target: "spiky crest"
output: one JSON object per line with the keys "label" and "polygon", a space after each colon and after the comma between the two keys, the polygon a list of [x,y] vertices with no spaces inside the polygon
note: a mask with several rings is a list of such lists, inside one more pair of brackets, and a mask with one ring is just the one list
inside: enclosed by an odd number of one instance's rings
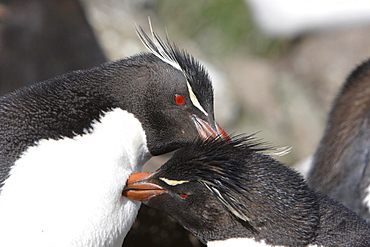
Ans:
{"label": "spiky crest", "polygon": [[204,105],[206,99],[210,97],[213,99],[213,96],[208,94],[213,90],[208,75],[200,64],[190,55],[184,51],[180,51],[175,44],[171,44],[167,35],[164,42],[153,30],[149,20],[150,30],[152,38],[149,37],[141,27],[136,27],[136,31],[138,36],[146,48],[157,57],[166,63],[179,70],[183,73],[186,79],[190,98],[194,106],[195,106],[207,116],[209,114],[202,105]]}

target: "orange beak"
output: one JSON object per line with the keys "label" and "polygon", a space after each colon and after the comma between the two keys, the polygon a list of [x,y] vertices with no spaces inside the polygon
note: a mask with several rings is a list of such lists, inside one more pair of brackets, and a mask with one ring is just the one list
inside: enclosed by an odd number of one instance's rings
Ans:
{"label": "orange beak", "polygon": [[214,122],[215,128],[212,128],[211,125],[202,119],[197,117],[194,114],[193,116],[193,120],[196,126],[198,132],[200,136],[203,140],[207,140],[210,137],[217,139],[217,138],[221,138],[227,141],[230,141],[230,137],[227,134],[216,121]]}
{"label": "orange beak", "polygon": [[132,173],[129,177],[127,181],[127,183],[122,193],[122,195],[131,199],[137,200],[141,201],[157,195],[161,194],[166,191],[161,187],[159,185],[147,182],[144,181],[149,178],[154,173],[148,172],[139,172],[137,173]]}

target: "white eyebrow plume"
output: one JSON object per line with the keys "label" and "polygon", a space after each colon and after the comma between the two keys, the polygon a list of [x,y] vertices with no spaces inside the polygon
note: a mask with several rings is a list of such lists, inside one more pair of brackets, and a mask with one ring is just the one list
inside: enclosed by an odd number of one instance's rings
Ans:
{"label": "white eyebrow plume", "polygon": [[228,198],[226,195],[225,197],[220,193],[218,189],[214,187],[211,183],[203,180],[199,181],[209,190],[214,193],[220,202],[232,213],[236,216],[244,221],[250,221],[250,218],[245,215],[241,210],[237,210],[239,209],[230,201],[236,201],[232,198]]}
{"label": "white eyebrow plume", "polygon": [[189,182],[188,180],[174,180],[168,179],[164,177],[162,177],[158,178],[167,184],[171,186],[175,186],[181,184]]}
{"label": "white eyebrow plume", "polygon": [[142,28],[135,25],[137,34],[141,41],[148,50],[163,61],[169,64],[175,68],[181,71],[183,70],[173,55],[172,49],[170,45],[169,44],[168,35],[166,38],[167,42],[163,42],[160,38],[153,30],[150,19],[149,20],[150,31],[151,33],[152,39],[149,38]]}
{"label": "white eyebrow plume", "polygon": [[190,98],[194,106],[195,106],[207,116],[208,116],[208,114],[201,105],[198,100],[193,91],[191,86],[189,82],[187,80],[187,86],[189,93]]}
{"label": "white eyebrow plume", "polygon": [[187,81],[187,86],[189,94],[192,104],[196,107],[207,116],[209,115],[200,104],[198,99],[194,93],[190,84],[187,79],[186,73],[184,71],[181,67],[176,58],[174,54],[176,52],[169,42],[168,35],[166,35],[166,42],[162,41],[161,39],[153,30],[150,19],[149,20],[150,31],[152,38],[149,38],[148,36],[141,27],[139,27],[135,24],[136,31],[139,38],[145,47],[157,57],[161,59],[164,62],[170,65],[176,69],[181,71],[184,75]]}

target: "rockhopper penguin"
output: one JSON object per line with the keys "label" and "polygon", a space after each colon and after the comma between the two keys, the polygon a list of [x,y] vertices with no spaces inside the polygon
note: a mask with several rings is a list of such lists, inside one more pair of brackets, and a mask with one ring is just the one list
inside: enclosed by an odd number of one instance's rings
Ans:
{"label": "rockhopper penguin", "polygon": [[249,137],[245,137],[228,141],[218,140],[214,141],[198,142],[178,150],[171,159],[154,173],[135,173],[130,176],[123,194],[133,199],[141,200],[145,204],[163,211],[169,214],[201,241],[209,246],[370,246],[370,226],[360,217],[344,206],[322,194],[310,190],[301,175],[263,153],[268,150]]}
{"label": "rockhopper penguin", "polygon": [[335,100],[328,118],[325,132],[315,153],[311,170],[308,177],[309,184],[315,189],[321,191],[339,201],[357,213],[364,218],[370,221],[370,60],[367,60],[355,69],[349,76]]}
{"label": "rockhopper penguin", "polygon": [[153,155],[160,155],[174,150],[195,139],[222,136],[227,138],[226,132],[214,121],[212,84],[206,70],[189,54],[162,40],[154,33],[152,40],[139,28],[138,34],[145,46],[150,49],[151,53],[145,53],[83,71],[76,71],[14,91],[0,99],[0,246],[64,246],[121,246],[124,238],[135,219],[140,203],[122,196],[122,190],[130,173],[140,171],[144,163]]}

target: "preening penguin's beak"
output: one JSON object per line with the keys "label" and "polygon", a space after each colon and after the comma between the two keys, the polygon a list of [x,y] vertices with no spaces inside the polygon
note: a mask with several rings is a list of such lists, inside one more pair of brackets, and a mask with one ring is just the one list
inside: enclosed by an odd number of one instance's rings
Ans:
{"label": "preening penguin's beak", "polygon": [[161,194],[166,191],[161,187],[159,185],[147,182],[144,181],[149,178],[153,173],[149,172],[139,172],[137,173],[132,173],[129,177],[127,181],[126,185],[122,193],[122,195],[128,197],[128,198],[141,201],[157,195]]}
{"label": "preening penguin's beak", "polygon": [[231,140],[230,139],[230,138],[227,134],[215,120],[212,125],[209,123],[200,118],[196,117],[198,116],[193,115],[192,118],[194,122],[198,132],[200,136],[203,140],[207,140],[210,136],[216,139],[221,137],[222,138],[227,141]]}

